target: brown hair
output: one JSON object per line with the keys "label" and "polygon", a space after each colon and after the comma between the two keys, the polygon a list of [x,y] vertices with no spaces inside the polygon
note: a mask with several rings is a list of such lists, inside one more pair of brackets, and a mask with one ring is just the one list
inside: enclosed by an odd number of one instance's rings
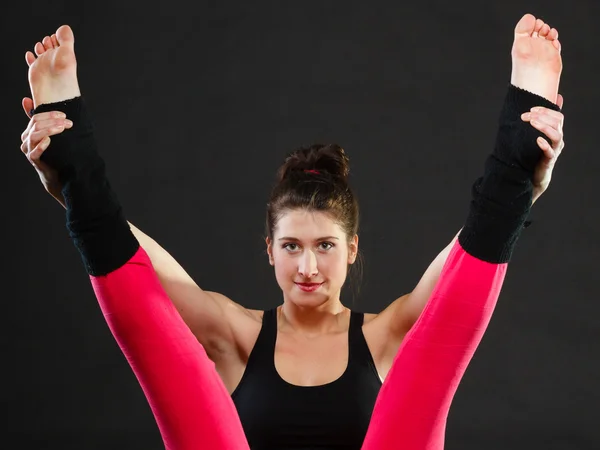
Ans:
{"label": "brown hair", "polygon": [[[342,148],[335,144],[315,144],[308,147],[301,147],[289,154],[278,170],[276,183],[272,191],[267,207],[266,227],[265,232],[271,240],[278,221],[287,211],[298,209],[305,209],[311,211],[321,211],[329,214],[342,228],[346,234],[349,243],[358,232],[359,224],[359,208],[357,200],[348,183],[349,167],[349,159]],[[358,271],[358,279],[361,275],[361,262],[359,257],[357,263],[350,269]],[[353,274],[352,281],[358,283]]]}

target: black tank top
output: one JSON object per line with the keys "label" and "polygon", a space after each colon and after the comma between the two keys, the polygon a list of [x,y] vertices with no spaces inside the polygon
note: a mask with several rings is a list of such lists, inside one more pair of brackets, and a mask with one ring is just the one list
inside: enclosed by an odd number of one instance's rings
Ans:
{"label": "black tank top", "polygon": [[289,384],[280,377],[275,367],[274,356],[277,333],[277,309],[264,312],[262,327],[249,359],[242,379],[232,395],[251,450],[359,450],[364,440],[376,399],[382,384],[362,331],[364,314],[351,312],[348,338],[349,357],[347,368],[341,377],[330,383],[321,386],[305,387]]}

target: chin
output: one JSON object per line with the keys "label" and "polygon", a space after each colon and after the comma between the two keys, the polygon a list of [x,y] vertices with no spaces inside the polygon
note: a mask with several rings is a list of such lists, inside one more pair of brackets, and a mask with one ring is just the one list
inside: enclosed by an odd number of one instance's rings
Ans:
{"label": "chin", "polygon": [[303,307],[318,307],[326,303],[329,299],[329,295],[325,292],[319,290],[319,292],[304,292],[300,290],[296,287],[294,287],[292,292],[288,295],[288,299],[293,303],[298,306]]}
{"label": "chin", "polygon": [[308,296],[304,295],[299,296],[293,296],[289,299],[292,303],[298,307],[305,308],[318,308],[326,303],[328,298],[321,295],[317,296],[313,295]]}

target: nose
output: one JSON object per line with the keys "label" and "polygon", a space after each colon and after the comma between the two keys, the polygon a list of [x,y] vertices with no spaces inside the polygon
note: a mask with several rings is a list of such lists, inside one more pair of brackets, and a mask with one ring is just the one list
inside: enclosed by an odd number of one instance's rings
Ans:
{"label": "nose", "polygon": [[312,250],[306,250],[302,255],[299,261],[298,272],[302,276],[306,278],[310,278],[316,276],[318,273],[317,260],[316,256]]}

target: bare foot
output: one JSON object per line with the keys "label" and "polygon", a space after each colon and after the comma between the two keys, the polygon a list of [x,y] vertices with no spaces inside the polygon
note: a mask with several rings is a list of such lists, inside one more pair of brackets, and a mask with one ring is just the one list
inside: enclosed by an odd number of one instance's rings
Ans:
{"label": "bare foot", "polygon": [[518,23],[515,29],[515,37],[512,49],[512,69],[511,84],[543,97],[552,102],[557,103],[559,82],[562,69],[561,46],[558,40],[558,31],[530,14],[526,14]]}
{"label": "bare foot", "polygon": [[57,31],[55,35],[45,37],[42,41],[36,44],[34,50],[37,57],[31,52],[26,52],[26,60],[29,67],[29,80],[34,107],[44,104],[67,100],[81,95],[78,83],[76,70],[77,66],[74,49],[74,36],[70,26],[62,25]]}

